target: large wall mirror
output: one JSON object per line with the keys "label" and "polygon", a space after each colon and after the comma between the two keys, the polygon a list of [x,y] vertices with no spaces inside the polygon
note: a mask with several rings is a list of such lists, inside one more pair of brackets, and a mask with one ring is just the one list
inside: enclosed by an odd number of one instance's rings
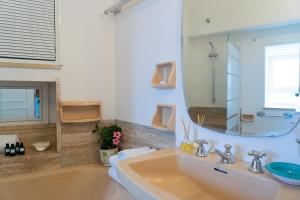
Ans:
{"label": "large wall mirror", "polygon": [[183,9],[182,47],[184,88],[187,110],[192,120],[201,126],[226,134],[245,136],[279,136],[290,132],[298,123],[300,114],[296,111],[300,108],[299,86],[300,62],[300,14],[298,9],[293,9],[293,0],[275,2],[268,0],[239,1],[231,0],[226,1],[212,0],[184,0]]}

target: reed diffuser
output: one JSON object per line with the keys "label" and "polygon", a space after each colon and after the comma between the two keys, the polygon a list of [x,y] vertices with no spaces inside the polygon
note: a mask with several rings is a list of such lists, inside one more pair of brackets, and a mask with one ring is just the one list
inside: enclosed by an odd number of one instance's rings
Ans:
{"label": "reed diffuser", "polygon": [[201,115],[201,117],[198,113],[197,116],[197,123],[199,126],[203,126],[206,116],[205,115]]}
{"label": "reed diffuser", "polygon": [[[197,125],[201,127],[203,126],[206,116],[205,115],[201,115],[197,114]],[[197,128],[194,128],[194,137],[193,146],[194,150],[198,148],[199,145],[196,140],[195,137],[196,135],[196,138],[200,138],[199,137],[198,133]]]}
{"label": "reed diffuser", "polygon": [[187,127],[183,119],[181,118],[182,123],[184,128],[184,140],[181,142],[180,149],[186,152],[191,153],[193,152],[193,143],[190,141],[189,136],[190,130],[189,132],[190,128],[190,120]]}

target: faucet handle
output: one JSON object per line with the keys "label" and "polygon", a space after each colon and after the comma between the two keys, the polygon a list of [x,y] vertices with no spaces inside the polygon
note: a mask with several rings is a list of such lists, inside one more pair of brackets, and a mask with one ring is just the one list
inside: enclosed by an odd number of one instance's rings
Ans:
{"label": "faucet handle", "polygon": [[195,142],[200,146],[204,146],[204,144],[208,144],[208,142],[207,141],[203,139],[199,139],[199,140]]}
{"label": "faucet handle", "polygon": [[205,140],[201,139],[195,142],[199,145],[195,154],[196,156],[201,157],[207,157],[208,155],[207,151],[205,149],[204,144],[208,144],[209,143]]}
{"label": "faucet handle", "polygon": [[249,156],[254,156],[254,158],[251,163],[251,164],[248,169],[250,172],[257,173],[262,173],[264,172],[261,162],[260,158],[264,157],[265,156],[267,155],[265,153],[261,153],[260,151],[253,150],[249,152],[248,153]]}
{"label": "faucet handle", "polygon": [[259,159],[267,155],[265,153],[261,153],[260,151],[253,150],[249,152],[248,153],[249,156],[254,156],[254,159],[258,160]]}
{"label": "faucet handle", "polygon": [[226,150],[226,152],[230,152],[230,151],[232,147],[233,146],[229,144],[225,144],[224,146]]}
{"label": "faucet handle", "polygon": [[216,149],[215,149],[217,154],[221,157],[221,161],[222,163],[233,164],[235,163],[235,159],[233,153],[231,151],[232,146],[229,144],[225,144],[224,146],[226,150],[224,151],[226,152],[221,152],[220,150]]}

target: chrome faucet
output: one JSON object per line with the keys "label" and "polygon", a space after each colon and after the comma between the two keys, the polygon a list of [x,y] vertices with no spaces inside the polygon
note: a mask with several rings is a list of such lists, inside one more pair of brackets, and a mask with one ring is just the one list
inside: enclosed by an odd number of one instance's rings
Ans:
{"label": "chrome faucet", "polygon": [[232,146],[229,144],[225,144],[224,146],[226,150],[224,151],[226,152],[221,152],[220,150],[216,149],[215,150],[217,154],[221,157],[221,161],[222,163],[233,164],[235,163],[235,159],[233,153],[232,155],[231,150]]}
{"label": "chrome faucet", "polygon": [[265,156],[267,155],[264,153],[262,153],[258,151],[253,150],[249,152],[248,153],[249,156],[254,156],[254,158],[251,163],[251,164],[248,169],[250,172],[257,173],[262,173],[264,172],[263,169],[261,162],[261,160],[260,159]]}
{"label": "chrome faucet", "polygon": [[205,140],[199,140],[195,142],[199,145],[198,146],[197,150],[195,154],[195,155],[199,157],[207,157],[208,155],[208,153],[205,149],[204,145],[209,143]]}

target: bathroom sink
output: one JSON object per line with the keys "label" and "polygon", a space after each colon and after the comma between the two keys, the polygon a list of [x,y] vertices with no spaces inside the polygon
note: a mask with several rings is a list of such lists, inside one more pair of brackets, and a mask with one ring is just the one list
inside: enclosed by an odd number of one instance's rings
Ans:
{"label": "bathroom sink", "polygon": [[170,150],[161,150],[150,154],[131,159],[125,160],[119,163],[118,168],[118,173],[120,178],[126,189],[134,195],[138,199],[148,200],[157,199],[178,200],[176,199],[197,200],[203,199],[206,200],[252,200],[257,199],[262,200],[272,200],[276,199],[280,187],[277,182],[257,175],[242,171],[214,162],[208,161],[208,159],[202,159],[195,156],[185,154],[176,149]]}

